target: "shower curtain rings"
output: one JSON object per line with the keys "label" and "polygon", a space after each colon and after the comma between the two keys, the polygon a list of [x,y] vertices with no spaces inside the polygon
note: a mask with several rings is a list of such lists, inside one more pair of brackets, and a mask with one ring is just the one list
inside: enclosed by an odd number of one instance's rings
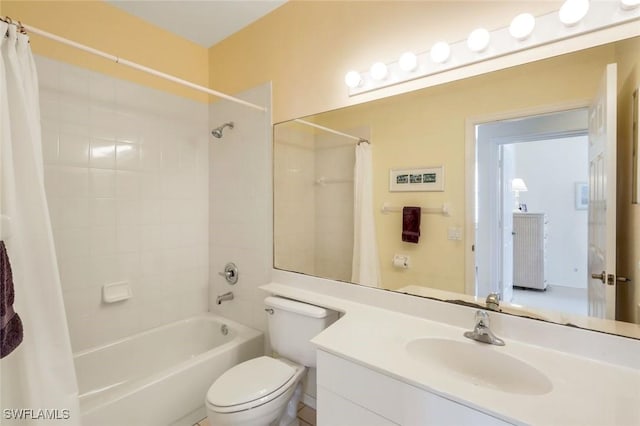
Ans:
{"label": "shower curtain rings", "polygon": [[[17,29],[20,34],[27,35],[27,32],[21,21],[15,21],[11,18],[8,16],[3,16],[5,17],[0,16],[0,21],[4,22],[10,25],[14,25],[18,28]],[[9,37],[9,31],[7,30],[5,37]]]}
{"label": "shower curtain rings", "polygon": [[[0,20],[10,25],[14,23],[13,22],[11,18],[7,16],[5,17],[0,17]],[[6,38],[10,37],[9,36],[9,31],[8,28],[4,36]]]}

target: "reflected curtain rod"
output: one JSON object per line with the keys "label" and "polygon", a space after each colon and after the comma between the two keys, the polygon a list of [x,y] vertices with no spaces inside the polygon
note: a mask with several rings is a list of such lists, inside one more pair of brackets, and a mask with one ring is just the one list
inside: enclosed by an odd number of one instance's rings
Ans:
{"label": "reflected curtain rod", "polygon": [[301,119],[294,119],[293,121],[313,127],[341,136],[346,137],[350,139],[357,140],[358,145],[361,143],[366,143],[370,144],[370,142],[366,139],[345,133],[323,126]]}
{"label": "reflected curtain rod", "polygon": [[23,24],[8,17],[1,18],[5,22],[23,29],[27,31],[89,53],[143,72],[159,77],[204,93],[228,100],[251,108],[265,112],[266,108],[223,93],[162,72],[119,57],[90,47],[45,31],[29,25]]}

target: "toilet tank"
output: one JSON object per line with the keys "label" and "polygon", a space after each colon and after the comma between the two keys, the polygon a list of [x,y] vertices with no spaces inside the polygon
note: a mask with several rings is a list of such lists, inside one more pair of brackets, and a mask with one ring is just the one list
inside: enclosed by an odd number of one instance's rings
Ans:
{"label": "toilet tank", "polygon": [[306,303],[279,297],[267,297],[264,302],[267,307],[269,336],[272,349],[282,357],[308,367],[316,367],[316,362],[315,346],[309,341],[338,318],[338,312]]}

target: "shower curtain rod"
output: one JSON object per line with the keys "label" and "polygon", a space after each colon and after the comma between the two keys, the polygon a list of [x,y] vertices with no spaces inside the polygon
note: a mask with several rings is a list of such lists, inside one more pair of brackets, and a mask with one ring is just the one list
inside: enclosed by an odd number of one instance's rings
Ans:
{"label": "shower curtain rod", "polygon": [[156,70],[136,63],[90,47],[45,31],[29,25],[24,24],[7,17],[5,17],[4,21],[22,28],[27,31],[64,44],[126,66],[173,82],[217,97],[225,99],[258,110],[265,112],[266,108],[220,92]]}
{"label": "shower curtain rod", "polygon": [[294,119],[293,121],[313,127],[341,136],[358,141],[358,145],[361,143],[366,143],[370,144],[369,140],[352,135],[345,133],[323,126],[301,119]]}

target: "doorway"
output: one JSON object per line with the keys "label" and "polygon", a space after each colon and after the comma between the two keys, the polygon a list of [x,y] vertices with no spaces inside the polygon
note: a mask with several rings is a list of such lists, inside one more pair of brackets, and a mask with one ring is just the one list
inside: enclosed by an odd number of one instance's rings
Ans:
{"label": "doorway", "polygon": [[588,113],[586,107],[543,114],[529,115],[477,124],[475,130],[476,135],[475,258],[475,295],[482,298],[491,293],[499,293],[502,301],[543,310],[586,315],[588,308],[587,283],[587,209],[581,197],[588,181],[588,140],[587,133]]}

